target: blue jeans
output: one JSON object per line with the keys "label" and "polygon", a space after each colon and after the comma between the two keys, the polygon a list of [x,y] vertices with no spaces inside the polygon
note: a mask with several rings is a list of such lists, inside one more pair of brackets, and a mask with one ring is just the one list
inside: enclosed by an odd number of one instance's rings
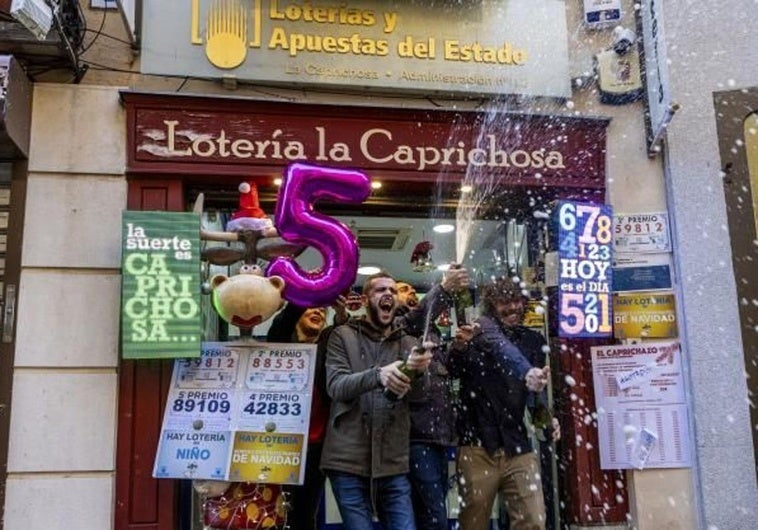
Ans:
{"label": "blue jeans", "polygon": [[409,477],[412,488],[412,498],[417,528],[421,530],[448,530],[448,523],[446,501],[448,489],[448,463],[446,447],[434,444],[410,443],[410,470]]}
{"label": "blue jeans", "polygon": [[338,506],[345,530],[373,530],[372,518],[373,514],[372,501],[372,492],[376,503],[377,513],[381,525],[388,530],[416,530],[413,518],[413,512],[410,496],[410,484],[406,475],[397,475],[374,479],[372,489],[372,479],[348,473],[333,471],[326,471]]}

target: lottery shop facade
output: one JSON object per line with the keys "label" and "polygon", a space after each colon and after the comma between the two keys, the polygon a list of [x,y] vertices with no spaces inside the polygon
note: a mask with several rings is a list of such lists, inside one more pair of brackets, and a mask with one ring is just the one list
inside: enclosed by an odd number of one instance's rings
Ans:
{"label": "lottery shop facade", "polygon": [[[186,210],[200,190],[213,198],[214,191],[234,193],[241,179],[257,182],[264,210],[272,212],[276,194],[275,178],[281,176],[288,163],[300,162],[362,170],[399,196],[428,198],[455,192],[466,179],[496,184],[492,202],[505,200],[523,213],[561,199],[600,203],[605,202],[607,119],[509,114],[503,113],[494,119],[485,113],[276,103],[245,99],[158,95],[124,91],[120,95],[126,110],[127,208],[133,210]],[[122,361],[119,378],[119,404],[116,482],[116,528],[138,528],[148,520],[155,529],[173,528],[180,514],[176,499],[187,495],[178,481],[152,479],[151,473],[172,362]],[[624,522],[628,508],[622,471],[600,471],[597,451],[564,443],[561,458],[561,488],[566,509],[563,519],[574,522]],[[573,388],[555,388],[565,440],[582,439],[597,447],[597,428],[574,419],[585,416],[573,410],[571,394],[582,388],[581,402],[592,408],[593,398],[589,348],[598,341],[552,339],[554,366],[580,384]],[[402,215],[402,209],[389,196],[366,206],[379,214]],[[599,495],[591,484],[602,484],[604,489]],[[572,354],[556,355],[562,349]]]}

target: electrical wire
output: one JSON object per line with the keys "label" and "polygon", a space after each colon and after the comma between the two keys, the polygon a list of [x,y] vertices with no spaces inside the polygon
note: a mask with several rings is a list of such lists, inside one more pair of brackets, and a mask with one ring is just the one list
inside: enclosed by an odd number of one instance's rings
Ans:
{"label": "electrical wire", "polygon": [[80,55],[82,55],[97,41],[101,34],[104,27],[106,18],[109,10],[103,10],[103,15],[100,26],[96,33],[95,37],[90,41],[90,43],[81,50]]}
{"label": "electrical wire", "polygon": [[182,82],[177,88],[175,91],[176,92],[180,92],[184,86],[185,86],[189,79],[189,78],[187,75]]}
{"label": "electrical wire", "polygon": [[[102,71],[110,71],[118,73],[126,73],[152,77],[169,78],[179,78],[185,80],[216,82],[220,80],[217,78],[208,78],[193,76],[188,76],[164,74],[143,73],[139,71],[119,68],[111,66],[85,59],[82,59],[81,62],[90,66],[95,70]],[[270,97],[274,97],[289,101],[293,101],[297,99],[296,97],[267,91],[266,89],[291,89],[291,87],[284,87],[279,85],[262,83],[246,83],[240,80],[240,87]],[[307,92],[315,94],[341,96],[348,95],[365,95],[367,93],[355,90],[337,91],[328,89],[313,87],[307,87]],[[415,97],[405,94],[375,93],[386,99],[401,99],[405,100],[414,99],[431,103],[439,108],[446,108],[441,104],[430,100],[428,96]],[[449,101],[458,101],[451,97]]]}
{"label": "electrical wire", "polygon": [[[102,32],[101,33],[100,31],[99,36],[109,38],[120,43],[126,44],[127,45],[131,47],[132,43],[129,41],[124,40],[118,37]],[[91,29],[85,29],[86,32],[94,33],[99,33]]]}

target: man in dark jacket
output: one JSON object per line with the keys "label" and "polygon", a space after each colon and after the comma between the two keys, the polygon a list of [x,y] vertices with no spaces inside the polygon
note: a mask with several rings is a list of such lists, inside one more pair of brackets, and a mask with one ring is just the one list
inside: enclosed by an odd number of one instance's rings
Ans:
{"label": "man in dark jacket", "polygon": [[398,307],[396,281],[384,272],[370,277],[364,283],[362,296],[367,315],[336,328],[330,337],[327,349],[327,391],[333,400],[321,464],[330,480],[340,512],[345,530],[371,530],[374,511],[383,527],[393,530],[415,530],[408,477],[410,418],[406,400],[392,401],[383,396],[382,390],[387,389],[402,398],[411,388],[411,379],[399,369],[406,358],[407,368],[421,372],[425,371],[431,362],[432,354],[430,350],[418,351],[418,337],[423,335],[428,320],[435,318],[450,299],[446,293],[468,284],[468,273],[464,270],[446,276],[441,286],[434,287],[425,303],[401,318],[394,318]]}
{"label": "man in dark jacket", "polygon": [[496,493],[500,492],[509,515],[512,530],[545,529],[545,510],[540,478],[540,464],[532,451],[523,419],[529,390],[540,393],[549,379],[549,368],[534,368],[506,334],[506,330],[520,323],[524,301],[519,288],[508,279],[500,279],[484,288],[482,314],[473,327],[462,326],[457,333],[451,350],[450,367],[454,375],[460,377],[461,409],[459,415],[459,443],[457,464],[461,479],[462,504],[459,519],[462,530],[482,530],[487,529]]}
{"label": "man in dark jacket", "polygon": [[[455,423],[451,380],[446,367],[448,354],[446,348],[441,345],[441,338],[435,324],[430,322],[427,334],[428,340],[438,345],[433,351],[433,357],[429,368],[426,373],[427,385],[423,391],[413,391],[409,393],[408,400],[411,416],[410,455],[410,466],[409,477],[412,489],[412,499],[416,524],[418,530],[448,530],[448,524],[446,500],[448,488],[448,448],[455,445]],[[404,314],[418,306],[419,301],[415,288],[407,282],[397,282],[399,314]]]}
{"label": "man in dark jacket", "polygon": [[[555,515],[553,507],[554,501],[553,493],[552,466],[554,443],[560,439],[560,426],[557,419],[550,413],[547,391],[543,389],[542,393],[530,392],[527,398],[527,406],[531,419],[530,427],[534,429],[539,446],[535,448],[541,464],[541,479],[546,509],[546,526],[547,530],[555,529],[554,521]],[[543,335],[537,331],[522,325],[527,306],[515,300],[513,304],[509,319],[503,328],[507,338],[521,351],[532,366],[545,366],[547,359],[548,347]],[[505,510],[501,510],[499,530],[511,530],[512,526]]]}

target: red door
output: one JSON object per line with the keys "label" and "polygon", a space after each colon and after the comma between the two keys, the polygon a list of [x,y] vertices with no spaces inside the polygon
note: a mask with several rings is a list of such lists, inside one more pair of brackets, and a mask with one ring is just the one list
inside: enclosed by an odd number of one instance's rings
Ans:
{"label": "red door", "polygon": [[559,455],[559,473],[562,492],[561,499],[564,503],[564,513],[562,520],[571,524],[588,525],[603,523],[625,523],[628,510],[628,500],[624,472],[618,470],[602,471],[600,465],[597,419],[593,414],[596,410],[593,386],[593,377],[590,348],[609,341],[578,339],[569,340],[552,337],[552,356],[556,363],[558,375],[555,387],[556,410],[561,425],[562,435],[561,449]]}
{"label": "red door", "polygon": [[[173,367],[173,360],[148,360],[122,361],[119,370],[119,388],[115,528],[119,530],[168,530],[176,528],[177,514],[176,504],[178,487],[177,481],[152,478],[152,471],[159,438],[163,412]],[[184,211],[184,201],[182,182],[177,180],[137,180],[129,182],[127,207],[131,210],[155,210]]]}

